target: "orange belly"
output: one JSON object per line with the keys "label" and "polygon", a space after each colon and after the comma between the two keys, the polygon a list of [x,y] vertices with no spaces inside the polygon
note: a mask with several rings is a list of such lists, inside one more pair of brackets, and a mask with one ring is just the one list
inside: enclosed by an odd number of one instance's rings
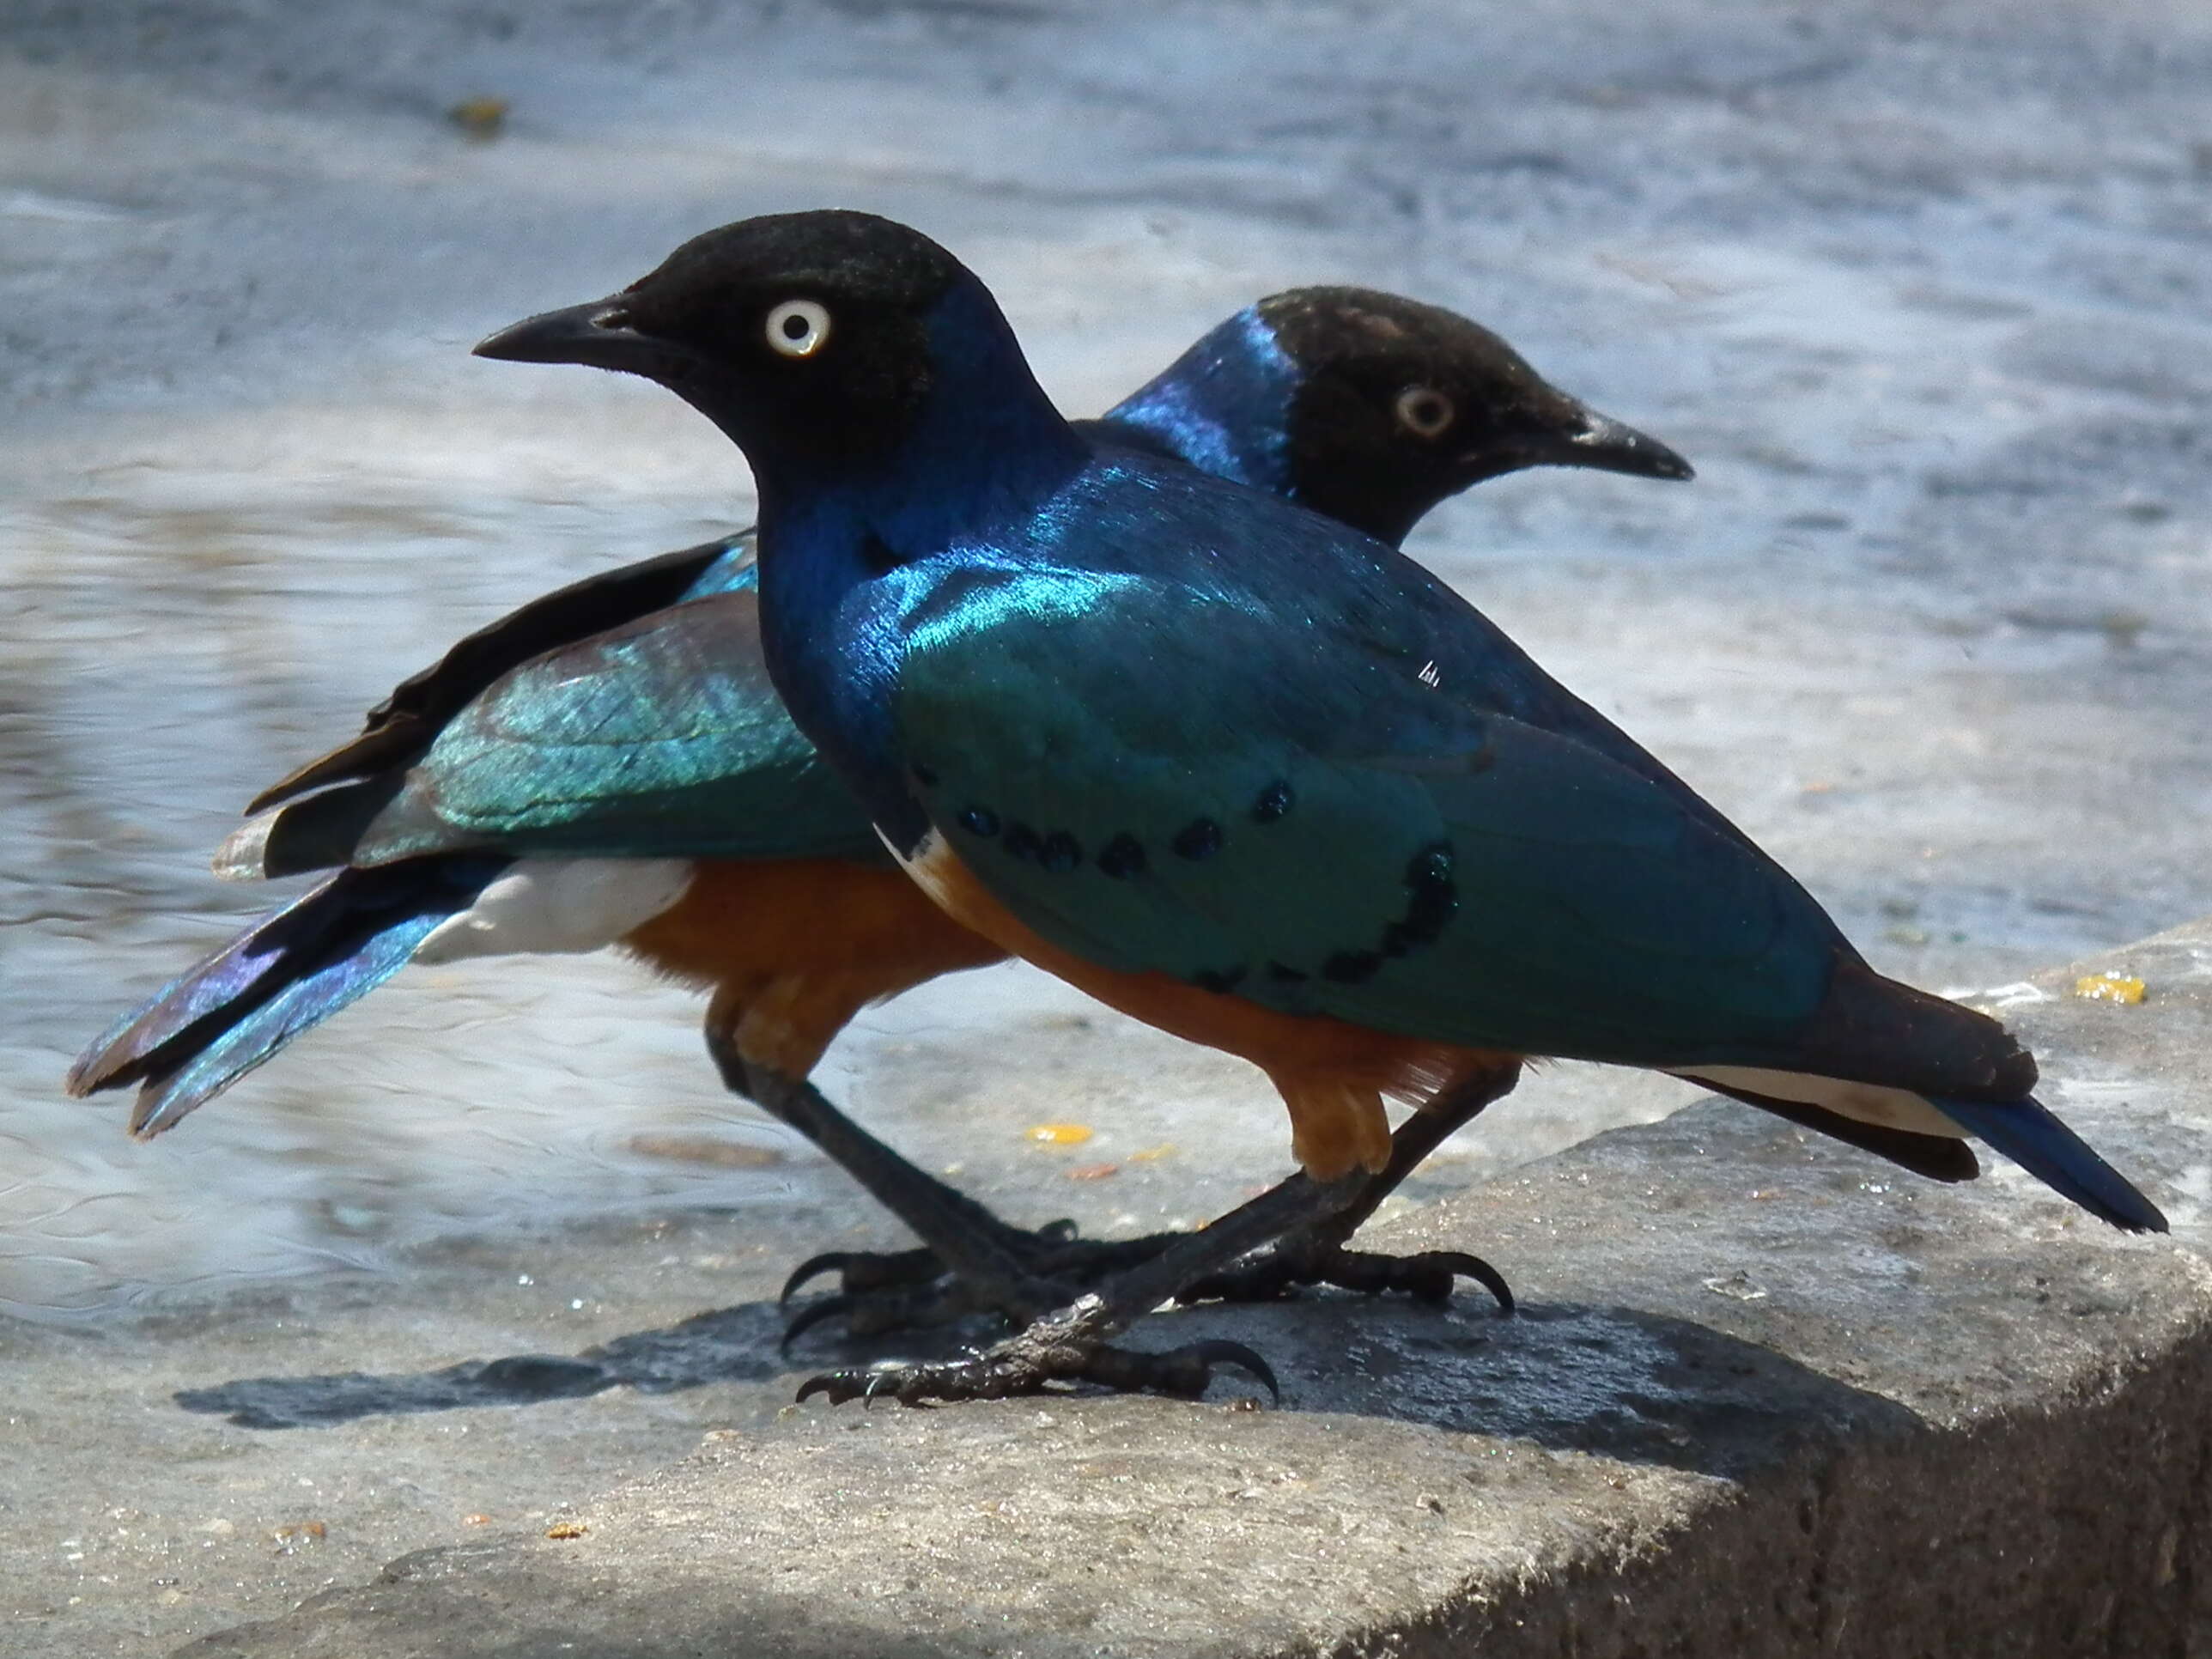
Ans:
{"label": "orange belly", "polygon": [[732,1024],[739,1054],[796,1079],[806,1077],[834,1037],[861,1007],[945,973],[996,963],[1006,953],[952,920],[898,870],[826,860],[763,862],[702,861],[681,900],[623,939],[622,946],[661,973],[715,991],[708,1019]]}
{"label": "orange belly", "polygon": [[1187,1040],[1236,1054],[1265,1070],[1282,1096],[1292,1121],[1292,1154],[1316,1180],[1330,1181],[1358,1166],[1378,1172],[1389,1159],[1390,1140],[1383,1096],[1425,1104],[1465,1079],[1517,1061],[1516,1056],[1389,1035],[1328,1017],[1286,1014],[1231,994],[1205,990],[1158,971],[1122,972],[1103,969],[1045,940],[1006,909],[938,837],[908,872],[951,916],[974,932],[1125,1013]]}

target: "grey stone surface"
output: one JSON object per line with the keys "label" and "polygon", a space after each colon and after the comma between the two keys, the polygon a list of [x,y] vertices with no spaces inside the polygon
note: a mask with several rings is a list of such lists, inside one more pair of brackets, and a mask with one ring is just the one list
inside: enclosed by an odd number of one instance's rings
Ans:
{"label": "grey stone surface", "polygon": [[[1615,1133],[1376,1229],[1378,1243],[1476,1248],[1515,1277],[1527,1305],[1516,1321],[1321,1298],[1267,1310],[1162,1315],[1146,1335],[1221,1329],[1263,1345],[1285,1369],[1285,1409],[1074,1397],[925,1412],[796,1409],[716,1432],[686,1462],[575,1503],[570,1539],[528,1530],[409,1555],[279,1620],[207,1637],[189,1655],[611,1656],[727,1653],[860,1656],[1546,1655],[2197,1655],[2211,1638],[2212,1275],[2203,1207],[2212,1084],[2212,919],[2004,993],[2068,1115],[2170,1207],[2173,1237],[2131,1241],[2097,1226],[2008,1170],[1953,1189],[1917,1182],[1724,1102]],[[2127,1008],[2068,995],[2077,975],[2115,966],[2146,979],[2149,999]]]}
{"label": "grey stone surface", "polygon": [[[2211,323],[2212,12],[2190,0],[758,0],[494,5],[467,0],[18,0],[0,9],[0,1654],[147,1654],[368,1579],[395,1557],[544,1526],[732,1429],[766,1470],[780,1436],[861,1447],[875,1431],[778,1417],[805,1359],[778,1358],[765,1300],[794,1256],[896,1238],[815,1158],[721,1095],[698,1054],[696,1002],[603,959],[411,972],[154,1146],[125,1139],[119,1104],[60,1100],[60,1071],[103,1021],[265,902],[203,872],[243,798],[326,742],[442,643],[544,586],[712,532],[750,510],[741,467],[713,432],[650,387],[471,361],[471,338],[538,306],[600,292],[704,224],[830,200],[904,216],[951,243],[994,284],[1063,406],[1091,412],[1255,293],[1318,279],[1404,287],[1496,323],[1559,382],[1684,447],[1701,471],[1688,490],[1552,473],[1504,481],[1448,507],[1414,549],[1788,861],[1884,967],[1928,984],[1981,987],[2212,907],[2203,830],[2212,771]],[[1698,1165],[1710,1115],[1605,1154],[1650,1162],[1626,1188],[1537,1206],[1498,1187],[1450,1212],[1538,1299],[1526,1328],[1330,1306],[1228,1323],[1293,1365],[1293,1411],[1234,1433],[1299,1434],[1319,1413],[1534,1436],[1480,1456],[1518,1468],[1546,1418],[1727,1450],[1729,1411],[1670,1415],[1681,1371],[1641,1318],[1758,1335],[1786,1312],[1701,1260],[1751,1224],[1706,1193],[1650,1237],[1605,1222]],[[1285,1125],[1263,1083],[1013,969],[950,981],[864,1017],[823,1079],[867,1121],[1028,1222],[1072,1212],[1096,1232],[1199,1218],[1282,1171]],[[1965,1209],[1822,1148],[1813,1195],[1839,1211],[1819,1293],[1953,1281],[1881,1241],[1926,1216],[2044,1269],[2020,1216],[2057,1213],[2024,1183]],[[1457,1140],[1409,1190],[1407,1211],[1687,1097],[1663,1080],[1559,1066]],[[2020,1006],[2023,1020],[2086,1021],[2063,1103],[2126,1146],[2125,1118],[2191,1124],[2194,1059],[2131,1070],[2100,1042],[2185,1030],[2160,1006]],[[2018,1396],[2062,1397],[2041,1334],[2081,1327],[2080,1386],[2130,1352],[2120,1321],[2024,1308]],[[1802,1566],[1747,1478],[1717,1488],[1698,1538]],[[2114,1515],[2189,1455],[2110,1417]],[[1587,1595],[1659,1598],[1684,1549],[1640,1532],[1626,1569],[1598,1568]],[[1899,1374],[1945,1376],[1947,1304],[1905,1298]],[[2170,1125],[2154,1162],[2189,1228],[2212,1182]],[[1361,1617],[1445,1603],[1469,1568],[1443,1554]],[[1260,1570],[1295,1588],[1340,1547],[1301,1535]],[[513,100],[502,134],[472,137],[446,111],[484,94]],[[1089,1413],[1168,1437],[1180,1409],[1103,1404]],[[1888,1583],[1843,1629],[1914,1629]],[[1097,1131],[1082,1148],[1039,1149],[1026,1127],[1072,1118]],[[2030,1559],[1996,1529],[1960,1538],[1964,1559]],[[1632,1484],[1698,1474],[1599,1449]],[[2093,1263],[2166,1259],[2055,1231]],[[958,1439],[1021,1416],[986,1413],[927,1420]],[[1948,1559],[1898,1583],[1954,1583]]]}

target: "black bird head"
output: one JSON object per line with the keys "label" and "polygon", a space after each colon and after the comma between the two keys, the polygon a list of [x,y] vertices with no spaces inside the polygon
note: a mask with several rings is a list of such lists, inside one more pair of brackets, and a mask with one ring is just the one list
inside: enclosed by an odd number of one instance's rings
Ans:
{"label": "black bird head", "polygon": [[1293,289],[1261,301],[1255,310],[1298,370],[1288,427],[1291,475],[1302,503],[1395,540],[1439,501],[1486,479],[1534,465],[1580,466],[1667,480],[1688,480],[1693,470],[1680,454],[1650,437],[1594,410],[1547,383],[1498,335],[1453,312],[1379,291],[1343,286]]}
{"label": "black bird head", "polygon": [[475,355],[519,362],[577,363],[638,374],[670,388],[720,426],[754,461],[854,469],[907,437],[939,377],[975,380],[1000,394],[981,402],[1048,409],[988,292],[950,253],[916,231],[876,216],[842,210],[820,210],[749,219],[706,233],[681,246],[652,272],[610,298],[535,316],[482,341]]}

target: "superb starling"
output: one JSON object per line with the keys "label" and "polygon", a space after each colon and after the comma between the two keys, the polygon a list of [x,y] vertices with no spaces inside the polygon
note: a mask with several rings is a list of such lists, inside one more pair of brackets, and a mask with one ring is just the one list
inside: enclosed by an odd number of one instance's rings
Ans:
{"label": "superb starling", "polygon": [[[673,389],[744,449],[759,488],[762,632],[768,669],[798,725],[845,781],[913,879],[962,924],[1139,1018],[1260,1065],[1284,1097],[1302,1174],[1080,1299],[958,1239],[925,1237],[955,1267],[998,1274],[1000,1305],[1029,1328],[974,1358],[820,1376],[810,1389],[922,1400],[1030,1392],[1060,1378],[1196,1392],[1224,1352],[1218,1345],[1148,1355],[1110,1346],[1127,1323],[1256,1246],[1341,1212],[1391,1157],[1384,1095],[1461,1117],[1510,1085],[1523,1056],[1565,1056],[1662,1070],[1723,1089],[1941,1176],[1968,1173],[1972,1133],[2116,1227],[2162,1229],[2160,1212],[2033,1098],[2034,1060],[1994,1019],[1875,974],[1808,892],[1665,768],[1547,675],[1468,604],[1389,544],[1275,498],[1082,433],[1054,411],[989,292],[949,253],[913,229],[857,212],[814,212],[751,220],[697,237],[621,294],[530,319],[484,342],[483,355],[630,371]],[[782,1097],[805,1085],[763,1073],[756,1091]]]}

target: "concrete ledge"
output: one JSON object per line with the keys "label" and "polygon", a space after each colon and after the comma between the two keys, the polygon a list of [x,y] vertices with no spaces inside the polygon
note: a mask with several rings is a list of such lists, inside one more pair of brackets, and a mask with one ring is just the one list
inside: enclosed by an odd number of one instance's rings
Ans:
{"label": "concrete ledge", "polygon": [[[1607,1137],[1376,1230],[1379,1243],[1476,1249],[1504,1268],[1527,1300],[1526,1317],[1498,1322],[1473,1298],[1445,1315],[1327,1298],[1277,1309],[1176,1315],[1140,1340],[1220,1329],[1263,1346],[1285,1374],[1286,1410],[1081,1398],[924,1413],[796,1410],[712,1437],[689,1461],[579,1504],[580,1538],[522,1533],[403,1557],[375,1579],[185,1649],[191,1655],[556,1656],[1139,1656],[1553,1654],[1565,1656],[2195,1654],[2211,1650],[2212,1286],[2203,1215],[2212,1043],[2212,921],[2001,994],[2044,1058],[2055,1103],[2173,1214],[2173,1240],[2124,1240],[2004,1169],[1964,1190],[1932,1187],[1723,1102]],[[2123,1008],[2063,995],[2077,973],[2115,965],[2149,982],[2144,1005]],[[1499,1110],[1540,1109],[1541,1079]]]}

